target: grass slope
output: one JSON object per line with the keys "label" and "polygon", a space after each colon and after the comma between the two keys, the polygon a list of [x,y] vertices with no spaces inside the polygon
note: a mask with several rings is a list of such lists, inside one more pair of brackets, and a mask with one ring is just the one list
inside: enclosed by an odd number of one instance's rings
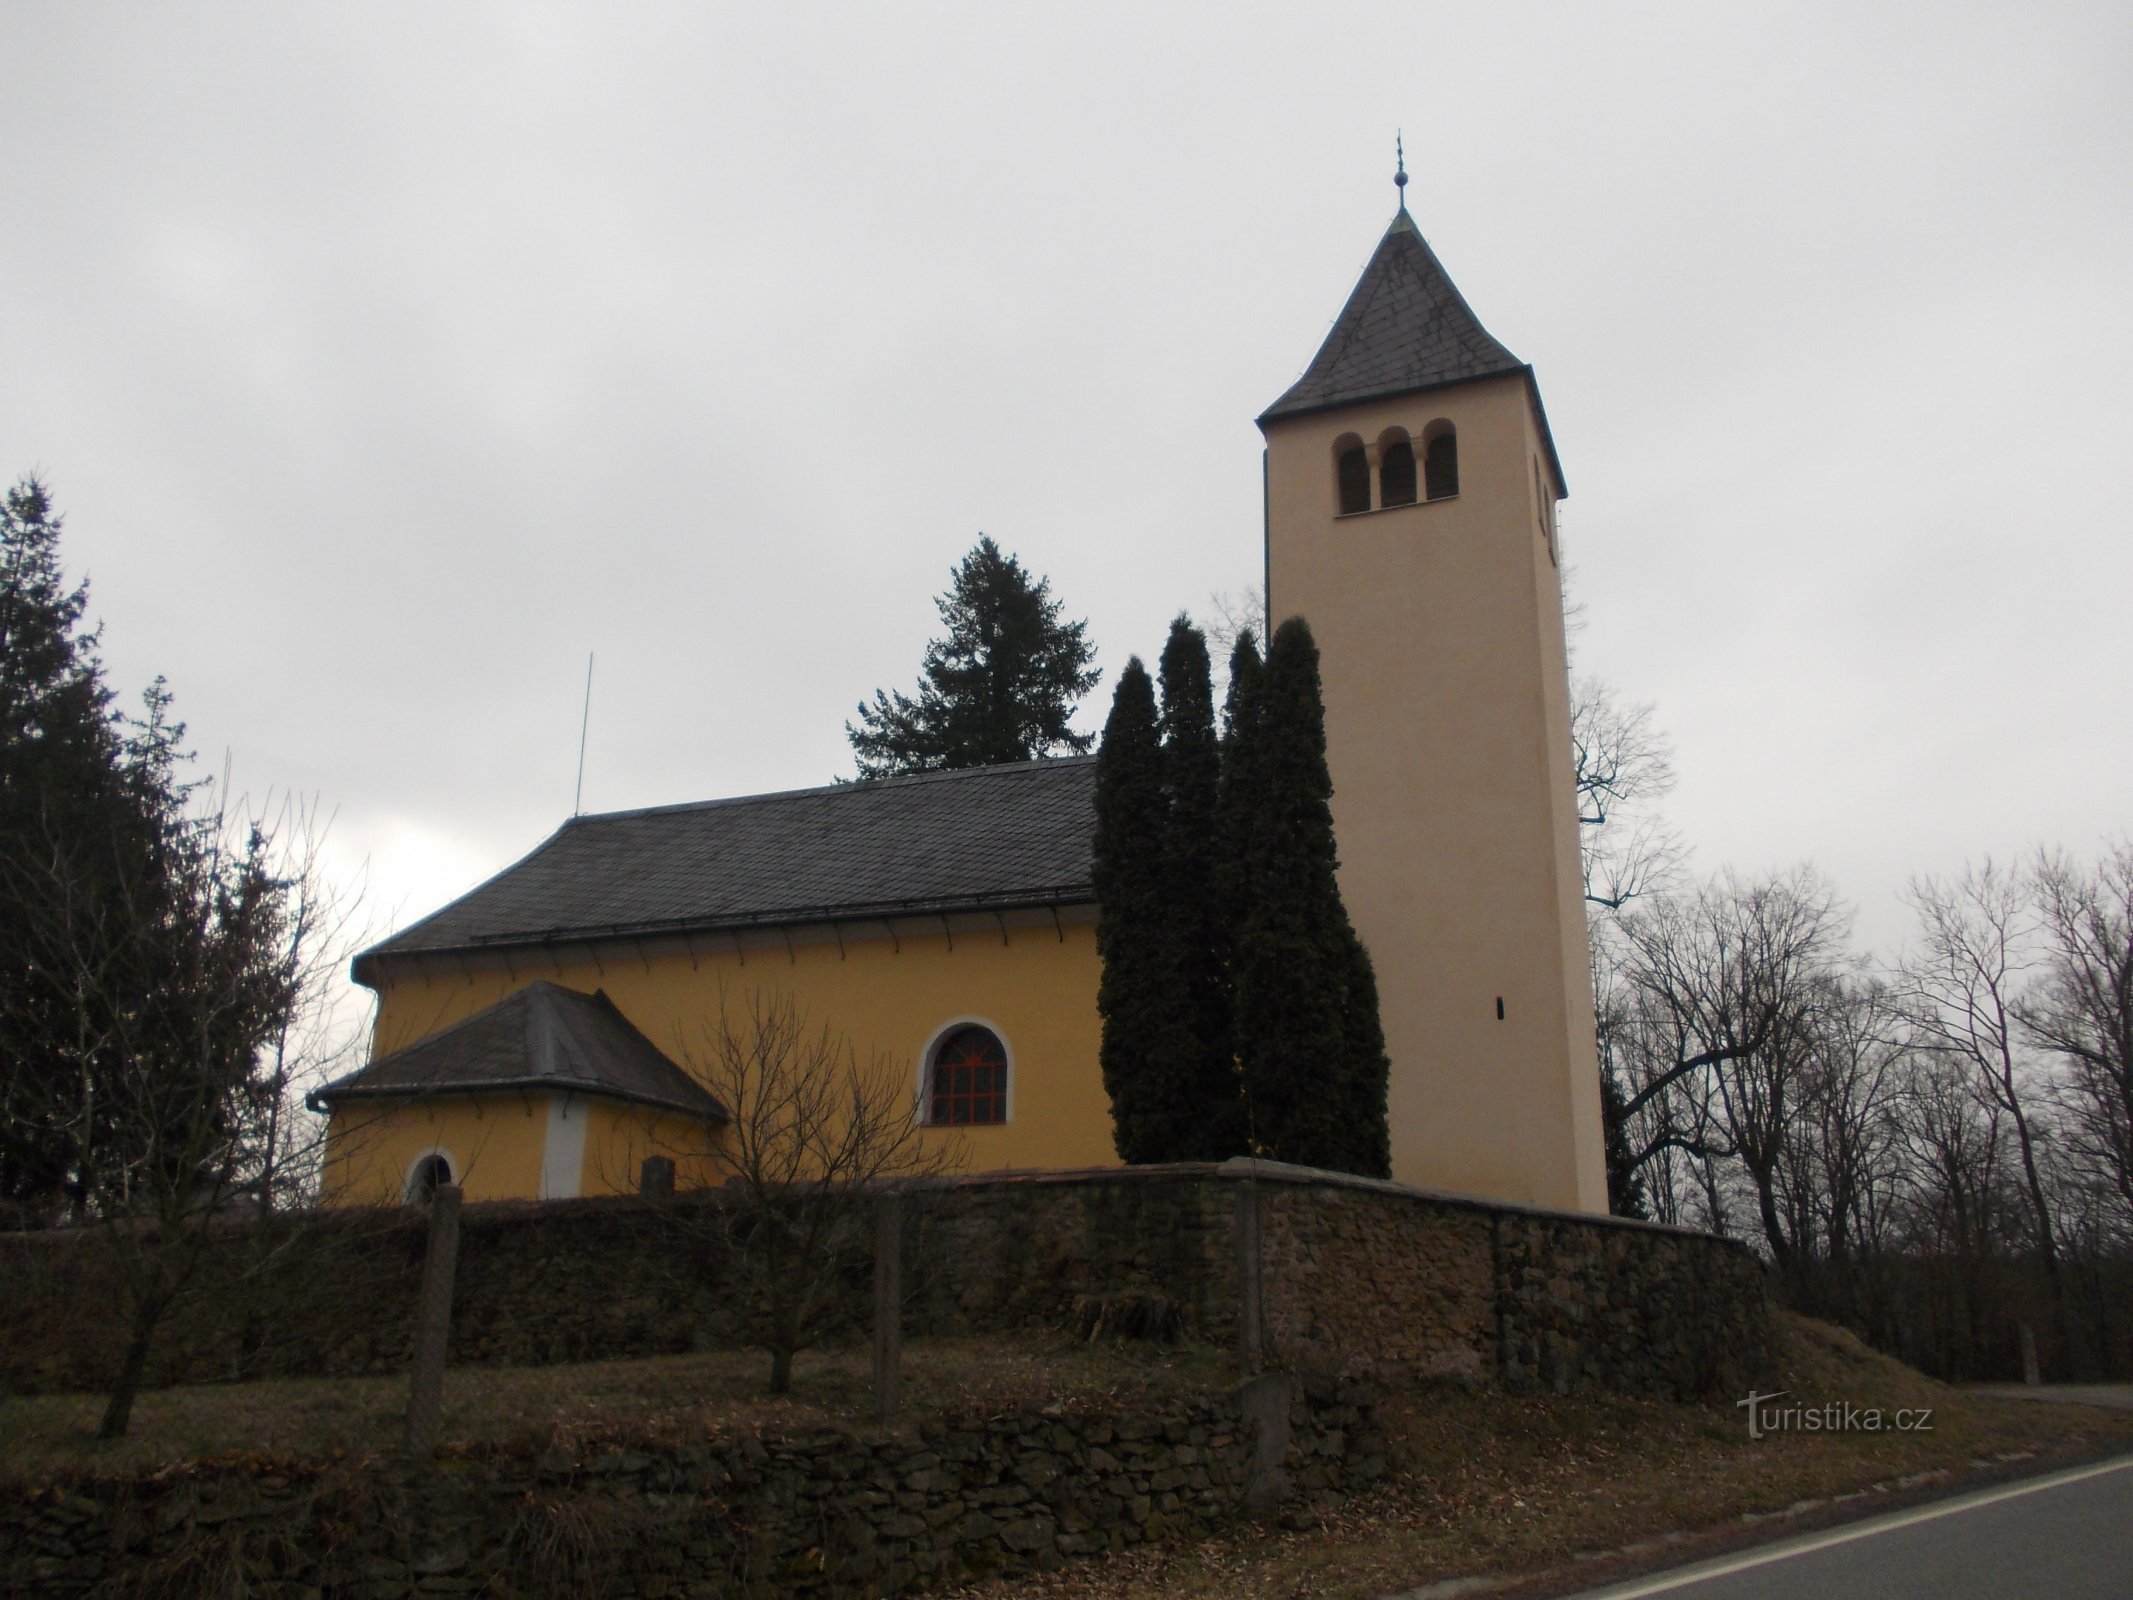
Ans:
{"label": "grass slope", "polygon": [[[1784,1318],[1777,1368],[1762,1388],[1790,1390],[1788,1401],[1934,1410],[1929,1433],[1784,1433],[1751,1442],[1741,1410],[1726,1401],[1687,1405],[1599,1396],[1512,1396],[1443,1381],[1384,1387],[1383,1420],[1393,1473],[1372,1495],[1340,1506],[1293,1511],[1282,1526],[1244,1525],[1218,1541],[1094,1560],[1055,1575],[968,1593],[1087,1600],[1384,1596],[1455,1576],[1547,1574],[1631,1545],[1742,1527],[1743,1519],[1967,1471],[1978,1461],[2049,1459],[2133,1446],[2133,1415],[1963,1393],[1931,1381],[1824,1324]],[[864,1350],[804,1356],[793,1397],[766,1401],[761,1357],[716,1354],[535,1369],[456,1369],[448,1376],[445,1433],[450,1449],[479,1454],[664,1444],[737,1430],[779,1432],[865,1423],[869,1404]],[[345,1461],[392,1450],[398,1442],[404,1383],[365,1378],[167,1389],[142,1396],[131,1439],[103,1445],[91,1437],[102,1403],[91,1396],[0,1397],[0,1486],[79,1476],[130,1475],[204,1460]],[[905,1351],[908,1414],[971,1415],[1042,1403],[1126,1406],[1234,1381],[1216,1353],[1094,1349],[1059,1340],[921,1344]]]}

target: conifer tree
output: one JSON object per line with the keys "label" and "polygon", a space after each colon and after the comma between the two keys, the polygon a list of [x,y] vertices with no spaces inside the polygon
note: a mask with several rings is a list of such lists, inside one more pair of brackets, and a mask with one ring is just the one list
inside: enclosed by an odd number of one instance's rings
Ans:
{"label": "conifer tree", "polygon": [[1078,701],[1099,679],[1084,621],[1062,622],[1061,602],[1051,596],[1047,579],[1033,577],[989,537],[983,536],[953,572],[952,588],[935,601],[948,634],[927,644],[917,697],[877,690],[871,704],[858,705],[858,722],[845,724],[861,779],[1026,760],[1048,755],[1086,753],[1093,736],[1074,733],[1068,723]]}
{"label": "conifer tree", "polygon": [[[1248,902],[1249,833],[1256,804],[1253,761],[1264,667],[1255,636],[1248,627],[1239,632],[1231,652],[1229,685],[1225,703],[1216,825],[1217,849],[1216,886],[1218,914],[1230,932],[1233,967],[1237,931],[1241,928]],[[1233,1050],[1235,1018],[1232,1014]]]}
{"label": "conifer tree", "polygon": [[1242,718],[1232,723],[1243,735],[1229,801],[1234,841],[1243,847],[1232,880],[1243,906],[1234,965],[1238,1053],[1256,1147],[1276,1159],[1378,1176],[1389,1173],[1386,1097],[1388,1075],[1372,968],[1339,897],[1317,650],[1306,623],[1293,617],[1277,630],[1256,686],[1246,668]]}
{"label": "conifer tree", "polygon": [[1171,1159],[1218,1160],[1248,1152],[1240,1085],[1236,1073],[1229,969],[1231,925],[1223,914],[1218,882],[1221,855],[1218,828],[1221,758],[1215,727],[1210,664],[1205,636],[1182,614],[1173,622],[1160,665],[1162,770],[1167,806],[1163,871],[1165,927],[1177,987],[1173,1004],[1182,1017],[1181,1056],[1170,1069],[1181,1104],[1176,1117],[1183,1138]]}
{"label": "conifer tree", "polygon": [[1097,1006],[1102,1020],[1100,1065],[1112,1106],[1115,1145],[1122,1160],[1134,1164],[1175,1159],[1178,1137],[1174,1075],[1177,1046],[1184,1032],[1165,904],[1166,803],[1154,688],[1138,656],[1119,675],[1098,755],[1093,876],[1099,911],[1097,939],[1101,965]]}
{"label": "conifer tree", "polygon": [[1610,1214],[1620,1217],[1646,1219],[1649,1215],[1645,1194],[1645,1183],[1629,1139],[1627,1106],[1619,1077],[1611,1064],[1602,1064],[1601,1087],[1605,1163],[1607,1174]]}
{"label": "conifer tree", "polygon": [[[12,488],[0,504],[0,849],[10,861],[32,861],[71,841],[139,833],[123,803],[122,742],[97,653],[98,631],[84,625],[88,586],[66,587],[59,555],[61,523],[42,484],[31,477]],[[32,905],[19,893],[0,893],[0,1010],[8,1056],[0,1076],[0,1212],[47,1213],[75,1184],[69,1158],[74,1142],[37,1111],[69,1077],[66,1050],[82,1033],[77,1009],[54,971],[30,958],[36,944]],[[112,840],[109,856],[126,854],[128,840]],[[103,867],[102,854],[84,864]]]}
{"label": "conifer tree", "polygon": [[17,1221],[90,1223],[106,1251],[111,1313],[124,1320],[125,1345],[100,1432],[123,1435],[158,1325],[195,1281],[216,1215],[254,1180],[267,1192],[275,1158],[260,1147],[262,1115],[287,1085],[260,1053],[289,1023],[306,979],[322,971],[305,953],[323,915],[310,862],[283,846],[270,819],[241,817],[184,777],[183,731],[160,679],[147,691],[143,716],[117,715],[96,654],[97,632],[83,626],[87,589],[64,584],[58,549],[60,523],[41,485],[30,479],[0,503],[0,1185],[0,1208]]}

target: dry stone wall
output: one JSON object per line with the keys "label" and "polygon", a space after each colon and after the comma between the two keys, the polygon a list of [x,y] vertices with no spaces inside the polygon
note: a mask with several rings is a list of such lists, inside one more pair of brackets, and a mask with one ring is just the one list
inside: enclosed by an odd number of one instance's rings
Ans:
{"label": "dry stone wall", "polygon": [[[1443,1374],[1486,1383],[1693,1397],[1738,1388],[1769,1348],[1769,1310],[1761,1266],[1739,1243],[1666,1227],[1484,1204],[1470,1199],[1265,1162],[973,1177],[927,1187],[907,1197],[904,1234],[907,1336],[961,1335],[1083,1325],[1090,1303],[1136,1295],[1161,1304],[1188,1337],[1221,1344],[1239,1339],[1244,1296],[1254,1295],[1268,1362],[1301,1368]],[[534,1364],[736,1347],[746,1336],[716,1228],[684,1227],[635,1199],[465,1206],[450,1351],[452,1363]],[[423,1253],[422,1219],[396,1210],[230,1225],[197,1295],[174,1316],[149,1373],[154,1384],[272,1375],[383,1373],[406,1369]],[[107,1255],[92,1234],[0,1235],[0,1384],[22,1390],[97,1388],[117,1365],[119,1326]],[[827,1335],[861,1337],[868,1325],[868,1262],[856,1254]],[[1258,1255],[1240,1262],[1240,1199],[1256,1209]],[[723,1202],[715,1194],[670,1202],[698,1222]]]}
{"label": "dry stone wall", "polygon": [[0,1590],[12,1595],[245,1594],[396,1600],[439,1593],[637,1597],[870,1596],[1055,1568],[1072,1557],[1211,1532],[1246,1511],[1326,1505],[1376,1480],[1385,1469],[1370,1390],[1354,1384],[1275,1382],[1133,1415],[1058,1406],[867,1433],[829,1430],[787,1437],[746,1434],[669,1448],[458,1458],[417,1474],[386,1461],[330,1470],[257,1464],[128,1480],[90,1479],[0,1494]]}

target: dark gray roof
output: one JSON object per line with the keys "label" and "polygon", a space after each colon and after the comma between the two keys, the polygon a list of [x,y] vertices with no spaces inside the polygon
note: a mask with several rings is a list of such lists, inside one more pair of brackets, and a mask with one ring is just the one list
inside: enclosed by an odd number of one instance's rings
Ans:
{"label": "dark gray roof", "polygon": [[603,991],[588,995],[538,979],[493,1006],[321,1088],[311,1098],[323,1105],[358,1098],[396,1099],[429,1094],[524,1090],[560,1090],[611,1097],[724,1121],[728,1115],[719,1102],[668,1058],[616,1009]]}
{"label": "dark gray roof", "polygon": [[1482,327],[1404,208],[1396,214],[1322,346],[1300,379],[1260,417],[1264,421],[1491,376],[1524,372],[1525,365]]}
{"label": "dark gray roof", "polygon": [[398,956],[593,938],[839,920],[904,913],[1084,902],[1093,899],[1094,757],[1054,759],[570,819],[528,856],[461,898],[356,958],[356,980],[371,983],[377,962]]}

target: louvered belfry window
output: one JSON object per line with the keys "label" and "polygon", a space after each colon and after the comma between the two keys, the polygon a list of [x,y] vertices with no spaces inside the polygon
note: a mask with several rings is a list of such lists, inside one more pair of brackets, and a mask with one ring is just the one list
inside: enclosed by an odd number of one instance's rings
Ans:
{"label": "louvered belfry window", "polygon": [[1381,489],[1380,504],[1386,507],[1411,504],[1416,501],[1416,463],[1412,445],[1404,439],[1388,445],[1384,448],[1380,470]]}
{"label": "louvered belfry window", "polygon": [[933,1056],[927,1120],[932,1125],[961,1126],[1004,1123],[1006,1119],[1008,1068],[1003,1044],[989,1029],[974,1025],[958,1028],[941,1041]]}

